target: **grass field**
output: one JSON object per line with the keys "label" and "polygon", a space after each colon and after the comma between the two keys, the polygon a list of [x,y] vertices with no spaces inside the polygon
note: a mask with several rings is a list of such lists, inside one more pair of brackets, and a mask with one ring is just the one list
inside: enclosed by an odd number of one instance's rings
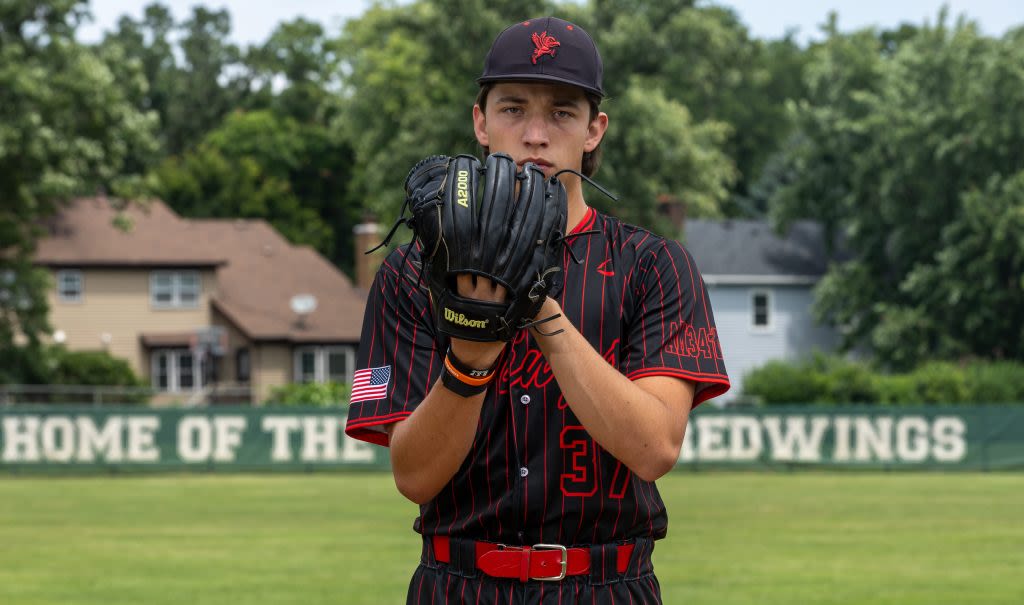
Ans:
{"label": "grass field", "polygon": [[[419,553],[419,538],[410,530],[416,509],[397,494],[388,474],[234,475],[71,478],[0,478],[0,601],[3,605],[230,604],[258,605],[283,603],[365,605],[403,603],[406,585]],[[990,474],[674,473],[658,482],[671,514],[669,537],[658,543],[654,558],[666,603],[696,605],[900,604],[909,605],[1024,604],[1024,475]]]}

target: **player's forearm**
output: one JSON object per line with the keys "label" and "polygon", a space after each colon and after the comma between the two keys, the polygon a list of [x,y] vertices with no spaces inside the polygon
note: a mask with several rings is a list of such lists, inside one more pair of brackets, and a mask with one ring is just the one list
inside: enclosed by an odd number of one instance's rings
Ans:
{"label": "player's forearm", "polygon": [[[550,364],[566,402],[591,436],[602,447],[643,479],[653,481],[670,470],[678,459],[686,424],[689,401],[671,406],[639,386],[606,362],[570,322],[563,317],[542,326],[547,333],[561,328],[563,333],[548,337],[539,336],[538,341],[546,359]],[[680,398],[692,397],[692,386],[679,387]]]}
{"label": "player's forearm", "polygon": [[390,432],[391,465],[396,485],[402,494],[417,504],[423,504],[433,499],[455,474],[467,456],[475,436],[485,394],[465,398],[448,391],[439,380],[413,413],[406,419],[394,425]]}

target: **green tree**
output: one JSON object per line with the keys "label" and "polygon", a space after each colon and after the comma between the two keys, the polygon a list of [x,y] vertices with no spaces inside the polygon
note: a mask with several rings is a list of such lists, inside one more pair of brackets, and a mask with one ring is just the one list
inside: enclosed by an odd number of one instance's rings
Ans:
{"label": "green tree", "polygon": [[730,216],[763,214],[766,206],[763,200],[751,200],[750,187],[759,177],[768,158],[792,129],[792,122],[786,111],[786,101],[803,95],[802,72],[807,56],[790,37],[772,41],[754,40],[733,10],[720,6],[696,6],[694,0],[598,0],[594,3],[595,35],[606,64],[606,84],[612,103],[632,86],[661,90],[666,99],[687,107],[695,124],[710,122],[727,124],[730,128],[721,146],[737,169],[736,177],[727,182],[730,196],[720,204],[722,212]]}
{"label": "green tree", "polygon": [[249,107],[270,109],[279,115],[290,117],[305,123],[328,123],[339,109],[335,97],[342,85],[336,39],[329,38],[320,24],[299,18],[279,25],[264,44],[249,49],[244,61],[251,75],[253,96],[247,103]]}
{"label": "green tree", "polygon": [[117,28],[106,36],[99,46],[111,59],[108,64],[123,85],[128,78],[122,73],[124,64],[140,63],[148,86],[143,94],[137,94],[130,97],[138,109],[155,111],[159,117],[161,142],[165,154],[178,154],[194,146],[231,111],[242,105],[249,95],[251,76],[244,66],[241,50],[228,39],[231,32],[231,18],[227,10],[210,10],[201,6],[194,7],[192,15],[182,23],[175,23],[167,7],[155,1],[145,7],[143,18],[137,22],[126,15],[119,20]]}
{"label": "green tree", "polygon": [[[310,245],[342,266],[350,265],[352,257],[349,235],[357,215],[353,207],[345,203],[343,177],[348,158],[348,148],[337,146],[324,128],[265,111],[231,113],[222,125],[209,133],[195,150],[165,160],[154,172],[154,193],[183,216],[199,218],[264,218],[294,244]],[[345,242],[344,246],[336,246],[337,241]]]}
{"label": "green tree", "polygon": [[[160,122],[159,136],[164,149],[168,146],[167,133],[169,107],[181,93],[180,70],[175,54],[176,47],[172,39],[176,32],[176,25],[168,7],[154,2],[145,7],[142,18],[137,22],[127,15],[119,18],[116,29],[106,35],[101,43],[97,45],[97,51],[105,60],[118,82],[128,93],[128,98],[138,110],[155,112]],[[141,67],[142,86],[135,84]]]}
{"label": "green tree", "polygon": [[[315,247],[343,270],[351,270],[354,262],[352,239],[353,227],[361,217],[361,200],[347,197],[352,171],[352,150],[349,142],[334,135],[331,126],[341,110],[339,98],[343,80],[336,37],[329,37],[321,25],[301,18],[280,24],[263,44],[249,48],[244,61],[251,75],[253,94],[244,102],[247,108],[268,110],[297,137],[299,145],[284,162],[270,156],[276,151],[268,145],[262,152],[254,151],[263,167],[287,182],[304,209],[312,209],[331,234]],[[260,130],[232,129],[238,136],[227,136],[228,130],[223,130],[219,147],[236,149],[232,153],[259,147],[262,143],[246,143],[245,137],[261,138]]]}
{"label": "green tree", "polygon": [[609,130],[603,143],[605,156],[599,180],[613,188],[620,198],[619,202],[612,202],[599,195],[588,195],[589,203],[634,223],[677,237],[683,234],[672,232],[672,225],[658,215],[657,200],[667,198],[684,202],[688,213],[695,216],[719,216],[735,174],[732,163],[721,149],[731,130],[725,123],[706,121],[696,125],[687,108],[666,98],[661,90],[649,88],[636,78],[616,102]]}
{"label": "green tree", "polygon": [[1016,29],[998,40],[980,35],[974,24],[962,21],[949,28],[943,14],[936,25],[905,32],[896,47],[870,30],[842,36],[833,27],[808,66],[808,98],[794,109],[801,137],[788,160],[798,176],[773,197],[778,218],[816,217],[842,236],[852,259],[834,266],[818,288],[818,314],[844,329],[848,344],[868,344],[893,367],[910,368],[925,358],[1024,356],[1021,214],[1024,210],[1020,151],[1024,143],[1024,32]]}
{"label": "green tree", "polygon": [[46,272],[32,265],[32,256],[47,219],[57,211],[61,202],[74,196],[105,191],[130,195],[138,191],[140,178],[129,169],[132,155],[154,153],[153,117],[136,109],[103,60],[88,48],[76,42],[74,33],[86,13],[83,3],[70,0],[37,1],[10,0],[0,5],[0,252],[0,366],[5,368],[3,380],[30,380],[40,375],[41,336],[48,332],[46,294],[49,285]]}

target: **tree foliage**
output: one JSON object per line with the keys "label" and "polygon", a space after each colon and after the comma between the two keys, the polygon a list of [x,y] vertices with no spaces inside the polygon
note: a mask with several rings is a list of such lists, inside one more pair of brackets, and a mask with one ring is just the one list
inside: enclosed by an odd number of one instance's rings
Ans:
{"label": "tree foliage", "polygon": [[335,226],[347,227],[350,233],[355,217],[345,211],[343,174],[348,151],[329,140],[324,129],[262,110],[232,114],[216,129],[209,133],[196,149],[181,156],[168,158],[155,171],[155,193],[183,216],[199,218],[263,218],[295,245],[309,245],[341,264],[352,259],[347,247],[341,251],[335,250]]}
{"label": "tree foliage", "polygon": [[[34,376],[40,353],[40,336],[48,331],[46,294],[48,275],[31,263],[43,221],[55,212],[62,201],[73,196],[107,191],[130,194],[138,190],[140,175],[133,171],[133,159],[155,152],[153,134],[154,120],[128,102],[131,91],[117,84],[108,66],[97,53],[76,42],[74,33],[84,14],[81,3],[70,0],[51,1],[11,0],[0,5],[0,365],[24,369],[20,376]],[[145,87],[144,80],[134,78],[135,87]]]}
{"label": "tree foliage", "polygon": [[818,312],[846,332],[848,345],[866,344],[895,367],[909,367],[928,357],[1024,357],[1024,250],[1022,236],[1024,144],[1024,37],[1019,29],[998,40],[980,35],[973,24],[962,21],[949,28],[941,17],[937,24],[906,32],[894,49],[869,29],[847,36],[832,29],[826,42],[815,50],[807,71],[808,96],[794,110],[801,138],[788,159],[798,177],[777,192],[775,210],[779,219],[816,218],[843,236],[852,259],[833,267],[818,290]]}
{"label": "tree foliage", "polygon": [[[731,216],[764,214],[764,203],[759,207],[748,200],[750,184],[757,180],[768,157],[792,127],[785,108],[786,99],[799,98],[803,89],[801,74],[806,56],[790,38],[773,41],[753,40],[735,12],[722,6],[696,4],[691,0],[599,0],[594,3],[595,35],[605,60],[607,89],[617,116],[625,112],[615,105],[615,99],[624,96],[628,88],[659,91],[669,100],[687,108],[694,124],[723,123],[729,127],[726,136],[716,144],[736,167],[735,177],[722,181],[729,194],[717,204],[719,212]],[[647,145],[658,152],[666,149],[662,140]]]}
{"label": "tree foliage", "polygon": [[250,86],[249,72],[242,66],[242,50],[229,41],[231,18],[226,9],[210,10],[201,6],[194,7],[191,16],[182,23],[176,23],[167,6],[152,2],[144,10],[143,17],[137,21],[127,16],[121,17],[115,30],[106,35],[99,48],[110,53],[113,59],[109,63],[123,86],[128,79],[122,72],[122,65],[140,64],[148,86],[130,97],[137,109],[156,112],[159,119],[160,140],[165,154],[178,154],[192,147],[230,112],[247,98]]}

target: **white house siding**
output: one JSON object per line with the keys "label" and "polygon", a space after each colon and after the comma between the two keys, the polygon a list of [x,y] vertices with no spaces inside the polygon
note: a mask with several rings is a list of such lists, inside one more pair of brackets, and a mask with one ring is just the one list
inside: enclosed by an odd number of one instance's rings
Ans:
{"label": "white house siding", "polygon": [[[832,351],[838,345],[838,338],[833,330],[815,323],[810,310],[813,298],[809,286],[760,286],[715,285],[707,284],[724,358],[732,385],[730,391],[716,401],[723,403],[735,400],[742,395],[744,375],[772,359],[801,359],[816,351]],[[771,324],[767,329],[753,327],[752,295],[756,291],[767,292],[770,298]]]}

